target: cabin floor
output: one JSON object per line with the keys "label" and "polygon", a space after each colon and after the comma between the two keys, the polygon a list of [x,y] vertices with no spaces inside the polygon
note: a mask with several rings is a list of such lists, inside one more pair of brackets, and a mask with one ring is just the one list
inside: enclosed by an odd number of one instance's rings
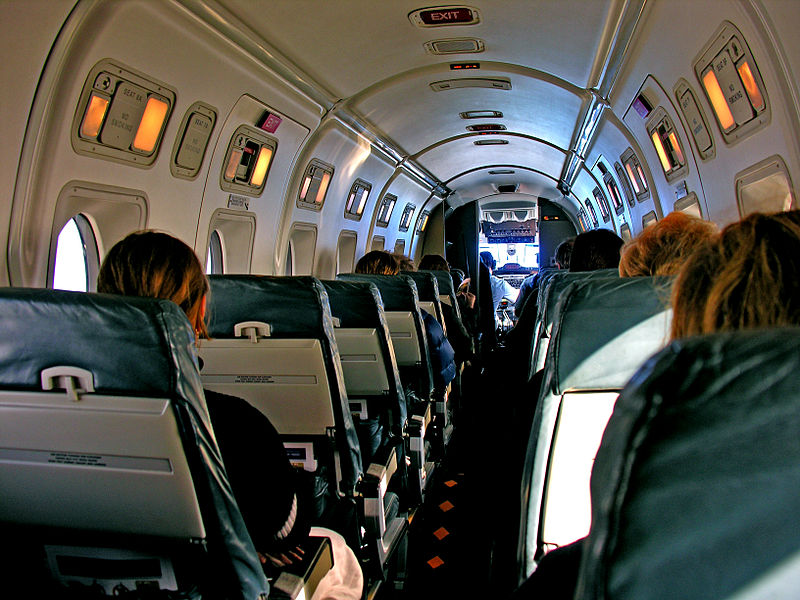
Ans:
{"label": "cabin floor", "polygon": [[466,597],[504,598],[511,589],[499,589],[492,581],[497,575],[497,565],[493,565],[494,548],[498,539],[498,527],[503,527],[501,509],[508,496],[500,482],[492,480],[492,456],[498,457],[486,429],[485,414],[475,408],[481,404],[475,400],[484,396],[479,391],[486,388],[480,381],[475,385],[464,385],[465,390],[473,390],[460,407],[458,420],[444,460],[438,465],[423,504],[414,514],[410,524],[407,561],[407,575],[401,590],[388,581],[381,585],[373,596],[374,600],[393,600]]}

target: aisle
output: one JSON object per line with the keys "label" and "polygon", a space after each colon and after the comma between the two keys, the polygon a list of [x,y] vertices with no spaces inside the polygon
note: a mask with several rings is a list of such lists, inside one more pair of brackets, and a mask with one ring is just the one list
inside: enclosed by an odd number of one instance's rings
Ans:
{"label": "aisle", "polygon": [[489,555],[488,544],[484,542],[483,515],[476,505],[476,490],[471,487],[470,473],[465,471],[457,448],[452,448],[448,458],[437,470],[424,504],[417,512],[410,526],[408,560],[408,575],[405,588],[399,591],[391,590],[388,584],[379,590],[376,600],[389,600],[467,597],[481,597],[481,592],[485,587],[484,579],[488,576]]}

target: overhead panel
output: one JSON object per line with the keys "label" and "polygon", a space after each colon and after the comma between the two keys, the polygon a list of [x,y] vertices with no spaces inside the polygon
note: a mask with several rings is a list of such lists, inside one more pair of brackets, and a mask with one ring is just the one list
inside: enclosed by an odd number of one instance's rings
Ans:
{"label": "overhead panel", "polygon": [[167,85],[113,61],[103,60],[94,66],[86,79],[73,120],[71,138],[73,149],[80,154],[99,157],[140,166],[150,166],[157,157],[165,128],[175,102],[176,92]]}
{"label": "overhead panel", "polygon": [[199,172],[217,119],[217,112],[212,106],[199,102],[195,102],[186,113],[181,124],[177,138],[173,149],[170,167],[173,176],[186,179],[194,179]]}
{"label": "overhead panel", "polygon": [[712,108],[719,129],[726,144],[732,144],[766,125],[770,120],[770,109],[766,90],[757,65],[747,43],[740,31],[731,22],[725,21],[694,62],[694,72]]}

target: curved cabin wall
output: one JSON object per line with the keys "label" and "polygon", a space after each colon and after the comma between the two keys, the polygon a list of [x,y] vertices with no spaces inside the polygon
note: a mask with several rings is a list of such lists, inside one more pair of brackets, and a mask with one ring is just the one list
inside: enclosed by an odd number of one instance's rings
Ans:
{"label": "curved cabin wall", "polygon": [[[256,219],[252,271],[272,273],[272,256],[280,229],[277,218],[281,213],[293,159],[312,128],[316,127],[322,114],[321,108],[286,86],[266,68],[172,3],[131,0],[78,6],[62,32],[47,62],[28,127],[19,183],[15,189],[9,248],[9,267],[12,285],[46,286],[50,239],[43,239],[40,233],[51,229],[56,201],[67,182],[75,181],[139,191],[148,199],[146,227],[169,231],[195,247],[199,255],[205,257],[211,219],[217,209],[241,210]],[[70,141],[70,129],[84,82],[94,65],[106,57],[171,87],[177,95],[155,163],[147,169],[94,156],[77,155]],[[252,125],[267,108],[284,119],[273,135],[279,144],[262,194],[249,199],[247,208],[229,206],[230,193],[221,191],[219,180],[225,153],[232,132],[244,122]],[[173,177],[169,164],[181,121],[188,108],[199,100],[217,110],[217,120],[198,176],[191,180]],[[117,240],[99,231],[101,255]]]}

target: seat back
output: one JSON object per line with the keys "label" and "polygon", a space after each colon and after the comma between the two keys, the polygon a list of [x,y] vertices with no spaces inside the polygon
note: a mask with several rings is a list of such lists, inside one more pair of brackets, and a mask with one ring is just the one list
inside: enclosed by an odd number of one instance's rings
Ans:
{"label": "seat back", "polygon": [[447,304],[452,307],[455,312],[458,319],[461,320],[460,309],[456,299],[456,295],[452,277],[450,273],[446,271],[436,270],[419,270],[423,273],[432,273],[436,279],[439,292],[439,298],[441,302]]}
{"label": "seat back", "polygon": [[46,555],[56,581],[91,584],[96,581],[109,593],[118,582],[133,588],[136,582],[151,580],[168,590],[198,585],[214,595],[252,599],[266,597],[269,588],[228,483],[209,420],[197,366],[193,332],[183,312],[169,301],[45,290],[0,288],[0,329],[3,333],[0,369],[0,521],[11,538],[4,540],[25,573],[35,561],[26,549]]}
{"label": "seat back", "polygon": [[406,406],[393,346],[380,294],[377,287],[373,283],[344,281],[322,281],[328,295],[332,314],[340,323],[334,330],[344,372],[346,388],[350,401],[365,398],[379,400],[388,415],[393,433],[399,437],[402,433],[406,417]]}
{"label": "seat back", "polygon": [[414,280],[404,274],[394,276],[350,273],[339,273],[336,280],[352,282],[357,281],[372,283],[378,288],[384,306],[386,318],[403,384],[408,385],[423,399],[428,399],[433,389],[433,379],[425,329],[419,305],[419,297]]}
{"label": "seat back", "polygon": [[642,277],[621,279],[592,278],[570,284],[562,294],[553,316],[554,323],[544,370],[544,376],[529,442],[523,484],[526,488],[527,506],[525,557],[529,572],[544,550],[569,543],[587,534],[590,516],[589,493],[589,472],[604,428],[619,392],[640,365],[667,342],[671,312],[668,308],[670,279]]}
{"label": "seat back", "polygon": [[676,597],[688,600],[711,598],[763,599],[796,597],[800,570],[800,529],[797,525],[800,501],[800,328],[788,328],[720,334],[676,341],[646,363],[621,393],[598,452],[592,477],[592,529],[585,545],[576,598],[623,598],[635,600]]}
{"label": "seat back", "polygon": [[[313,277],[277,277],[242,275],[216,275],[209,277],[211,287],[208,324],[211,339],[200,342],[199,353],[205,363],[202,372],[203,384],[214,391],[242,397],[265,414],[284,438],[289,454],[308,470],[315,471],[320,459],[327,461],[330,450],[333,454],[337,489],[346,496],[351,496],[362,473],[360,450],[349,407],[327,295],[321,283]],[[332,448],[326,443],[333,438]]]}
{"label": "seat back", "polygon": [[444,319],[441,306],[440,290],[436,276],[431,271],[411,271],[402,273],[410,278],[416,283],[419,297],[420,307],[433,316],[446,331]]}
{"label": "seat back", "polygon": [[607,279],[619,279],[618,269],[603,269],[601,270],[581,272],[553,271],[545,273],[539,287],[537,322],[534,328],[534,340],[530,348],[531,356],[528,380],[535,373],[543,368],[552,331],[555,309],[564,290],[573,282],[596,278]]}

